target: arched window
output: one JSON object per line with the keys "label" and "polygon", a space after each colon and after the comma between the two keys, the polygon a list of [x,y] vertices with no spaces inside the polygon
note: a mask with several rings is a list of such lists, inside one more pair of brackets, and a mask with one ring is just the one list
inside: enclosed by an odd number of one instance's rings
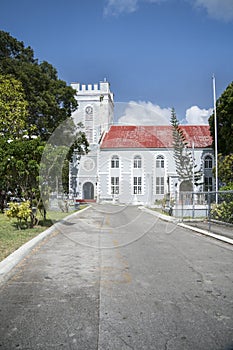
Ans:
{"label": "arched window", "polygon": [[164,168],[164,157],[161,155],[160,155],[156,157],[156,168]]}
{"label": "arched window", "polygon": [[207,169],[212,169],[213,167],[213,160],[211,156],[209,155],[207,155],[204,160],[204,168]]}
{"label": "arched window", "polygon": [[117,155],[113,155],[115,156],[112,156],[111,163],[111,168],[119,168],[119,157]]}
{"label": "arched window", "polygon": [[138,156],[138,155],[134,157],[134,168],[141,168],[142,166],[142,161],[141,156]]}

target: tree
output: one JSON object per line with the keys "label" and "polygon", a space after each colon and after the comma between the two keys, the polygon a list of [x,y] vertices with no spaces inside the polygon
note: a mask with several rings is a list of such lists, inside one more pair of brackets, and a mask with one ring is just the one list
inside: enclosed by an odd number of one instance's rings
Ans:
{"label": "tree", "polygon": [[222,154],[219,154],[218,157],[218,174],[219,180],[226,186],[230,188],[228,189],[233,189],[233,154],[230,154],[224,157]]}
{"label": "tree", "polygon": [[[233,153],[233,82],[231,82],[226,89],[219,98],[216,103],[217,126],[218,146],[218,151],[224,156]],[[212,114],[209,119],[210,131],[213,138],[213,148],[215,148],[215,143],[214,120],[214,114]]]}
{"label": "tree", "polygon": [[[0,191],[1,207],[7,191],[16,192],[32,201],[36,196],[39,201],[39,191],[41,160],[47,140],[53,139],[53,151],[57,155],[57,169],[61,169],[64,165],[59,160],[59,147],[63,145],[60,140],[69,140],[61,154],[67,170],[68,161],[73,148],[82,149],[84,153],[87,151],[88,143],[84,133],[78,130],[73,121],[71,114],[77,107],[77,102],[75,98],[75,90],[67,85],[64,81],[58,79],[56,68],[47,62],[38,63],[34,56],[33,50],[17,40],[4,31],[0,31],[0,133],[5,136],[0,139]],[[66,127],[60,134],[54,133],[58,126],[65,123]],[[63,178],[67,188],[68,176],[67,171]],[[54,153],[50,153],[50,160]],[[55,172],[56,167],[52,167]]]}
{"label": "tree", "polygon": [[18,137],[22,137],[26,132],[27,125],[28,107],[28,103],[25,98],[25,94],[21,82],[17,80],[12,76],[8,75],[0,75],[0,133],[1,137],[9,138],[14,139]]}
{"label": "tree", "polygon": [[32,139],[25,139],[7,140],[0,138],[0,155],[1,159],[0,164],[0,188],[4,189],[7,192],[11,192],[18,196],[23,196],[24,198],[32,200],[37,190],[39,182],[38,176],[41,158],[44,148],[45,142],[41,142],[40,138]]}
{"label": "tree", "polygon": [[41,161],[40,168],[40,188],[42,195],[43,201],[46,202],[49,194],[53,192],[60,193],[68,193],[68,187],[69,162],[71,161],[74,152],[80,155],[88,154],[88,143],[85,134],[82,129],[83,127],[81,123],[75,125],[72,120],[68,119],[60,125],[55,131],[46,144]]}
{"label": "tree", "polygon": [[77,107],[77,102],[75,98],[75,90],[71,87],[66,85],[64,81],[58,79],[56,70],[52,65],[45,61],[40,64],[34,57],[33,50],[29,47],[25,48],[24,43],[17,40],[4,31],[0,31],[0,74],[6,75],[10,74],[22,84],[28,104],[28,108],[27,123],[28,127],[34,127],[33,131],[28,133],[31,135],[33,134],[41,137],[41,140],[47,140],[59,124],[67,118],[71,116],[71,114]]}
{"label": "tree", "polygon": [[200,170],[195,170],[197,166],[194,161],[192,154],[188,148],[187,149],[188,144],[185,138],[183,131],[180,127],[174,108],[173,108],[171,112],[171,118],[170,122],[172,127],[173,142],[174,152],[174,157],[176,166],[176,170],[180,180],[183,181],[192,182],[194,176],[194,184],[197,185],[201,177],[201,173]]}

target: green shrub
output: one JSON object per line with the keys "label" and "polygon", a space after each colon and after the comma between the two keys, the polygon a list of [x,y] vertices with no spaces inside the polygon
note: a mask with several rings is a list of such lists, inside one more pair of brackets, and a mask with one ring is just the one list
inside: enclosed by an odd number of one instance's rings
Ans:
{"label": "green shrub", "polygon": [[226,203],[228,202],[224,201],[222,203],[214,205],[211,211],[211,215],[213,219],[230,223],[233,223],[233,201]]}
{"label": "green shrub", "polygon": [[10,202],[9,204],[9,208],[6,212],[7,217],[11,219],[17,219],[17,226],[20,230],[25,224],[28,228],[28,219],[31,217],[32,211],[30,207],[30,202],[28,201],[24,201],[26,202],[18,203]]}

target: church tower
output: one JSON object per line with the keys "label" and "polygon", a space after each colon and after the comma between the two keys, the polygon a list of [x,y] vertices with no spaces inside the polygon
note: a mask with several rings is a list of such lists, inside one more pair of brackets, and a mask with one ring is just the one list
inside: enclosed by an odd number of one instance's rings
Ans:
{"label": "church tower", "polygon": [[98,143],[100,137],[103,132],[108,130],[110,126],[113,122],[113,110],[114,106],[113,101],[113,94],[110,90],[110,84],[106,80],[97,84],[80,85],[79,83],[72,83],[71,85],[76,91],[76,98],[79,105],[77,111],[74,112],[72,116],[74,119],[75,123],[82,122],[85,128],[85,132],[90,145]]}
{"label": "church tower", "polygon": [[75,124],[82,123],[84,128],[89,145],[90,152],[86,155],[81,157],[77,154],[74,154],[70,169],[69,189],[70,197],[86,200],[95,200],[98,196],[98,163],[99,141],[104,132],[108,131],[109,127],[113,124],[113,119],[114,107],[113,94],[110,90],[110,85],[106,78],[103,82],[99,82],[99,84],[90,84],[86,85],[78,83],[71,83],[72,88],[76,90],[76,97],[78,104],[78,109],[72,114]]}

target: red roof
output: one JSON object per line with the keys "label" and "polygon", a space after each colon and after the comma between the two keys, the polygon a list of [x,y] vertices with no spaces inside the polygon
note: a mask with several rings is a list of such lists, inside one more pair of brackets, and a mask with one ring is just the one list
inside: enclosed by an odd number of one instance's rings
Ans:
{"label": "red roof", "polygon": [[[164,126],[118,126],[112,126],[109,130],[105,135],[101,143],[101,149],[116,148],[172,148],[173,146],[172,128],[170,125]],[[194,142],[194,148],[204,148],[211,147],[212,139],[208,125],[180,125],[180,127],[183,131],[185,138],[188,143],[188,147],[192,147],[192,142]]]}

